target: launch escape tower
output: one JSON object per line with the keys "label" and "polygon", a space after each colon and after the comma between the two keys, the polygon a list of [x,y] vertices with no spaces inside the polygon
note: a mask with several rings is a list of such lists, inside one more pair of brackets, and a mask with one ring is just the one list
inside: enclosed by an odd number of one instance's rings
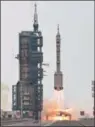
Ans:
{"label": "launch escape tower", "polygon": [[[42,50],[43,44],[43,39],[41,31],[38,30],[39,25],[38,23],[37,6],[35,3],[34,21],[33,27],[33,31],[22,31],[19,35],[19,54],[17,58],[18,58],[19,62],[19,71],[20,69],[19,82],[18,81],[17,85],[13,85],[12,90],[12,99],[13,103],[12,104],[13,110],[21,110],[21,107],[24,112],[26,111],[31,112],[32,112],[34,117],[36,120],[39,119],[39,113],[41,113],[43,106],[43,86],[42,82],[43,76],[43,70],[42,66],[43,60],[43,54]],[[22,88],[21,90],[21,86],[22,84]],[[22,98],[22,103],[21,101]]]}
{"label": "launch escape tower", "polygon": [[60,69],[61,60],[60,59],[60,54],[61,40],[59,30],[59,25],[58,25],[56,39],[56,71],[54,75],[54,89],[58,91],[62,90],[63,88],[63,75]]}

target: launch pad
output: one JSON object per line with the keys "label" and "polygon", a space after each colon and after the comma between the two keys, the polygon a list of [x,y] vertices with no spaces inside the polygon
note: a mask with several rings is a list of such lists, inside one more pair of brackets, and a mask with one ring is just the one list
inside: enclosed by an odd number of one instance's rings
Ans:
{"label": "launch pad", "polygon": [[55,111],[49,112],[46,116],[46,120],[71,120],[71,114],[66,112],[67,111],[63,111],[59,110],[61,111]]}

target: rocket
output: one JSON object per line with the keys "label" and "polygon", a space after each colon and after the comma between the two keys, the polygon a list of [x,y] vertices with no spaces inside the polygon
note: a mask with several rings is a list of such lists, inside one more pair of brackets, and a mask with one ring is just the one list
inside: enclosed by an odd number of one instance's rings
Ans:
{"label": "rocket", "polygon": [[60,52],[61,42],[59,28],[59,24],[57,28],[56,42],[56,71],[54,75],[54,89],[58,91],[62,90],[63,88],[63,75],[60,69],[61,65]]}

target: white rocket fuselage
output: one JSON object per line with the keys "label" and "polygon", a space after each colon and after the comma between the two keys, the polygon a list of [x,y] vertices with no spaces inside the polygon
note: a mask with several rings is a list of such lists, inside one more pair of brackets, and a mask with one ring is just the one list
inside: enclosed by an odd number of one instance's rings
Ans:
{"label": "white rocket fuselage", "polygon": [[60,52],[61,42],[59,30],[59,25],[58,27],[58,31],[56,37],[56,71],[54,75],[54,89],[58,91],[62,90],[63,88],[63,75],[61,71],[60,70],[60,61],[61,63],[60,56]]}

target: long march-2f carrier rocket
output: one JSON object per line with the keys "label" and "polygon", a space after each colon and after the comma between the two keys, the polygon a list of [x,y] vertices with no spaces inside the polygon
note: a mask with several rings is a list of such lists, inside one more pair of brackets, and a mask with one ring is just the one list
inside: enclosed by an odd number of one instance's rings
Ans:
{"label": "long march-2f carrier rocket", "polygon": [[56,71],[54,75],[54,89],[58,91],[62,90],[63,88],[63,75],[60,69],[61,62],[60,57],[60,53],[61,41],[59,29],[59,25],[58,25],[56,39]]}

